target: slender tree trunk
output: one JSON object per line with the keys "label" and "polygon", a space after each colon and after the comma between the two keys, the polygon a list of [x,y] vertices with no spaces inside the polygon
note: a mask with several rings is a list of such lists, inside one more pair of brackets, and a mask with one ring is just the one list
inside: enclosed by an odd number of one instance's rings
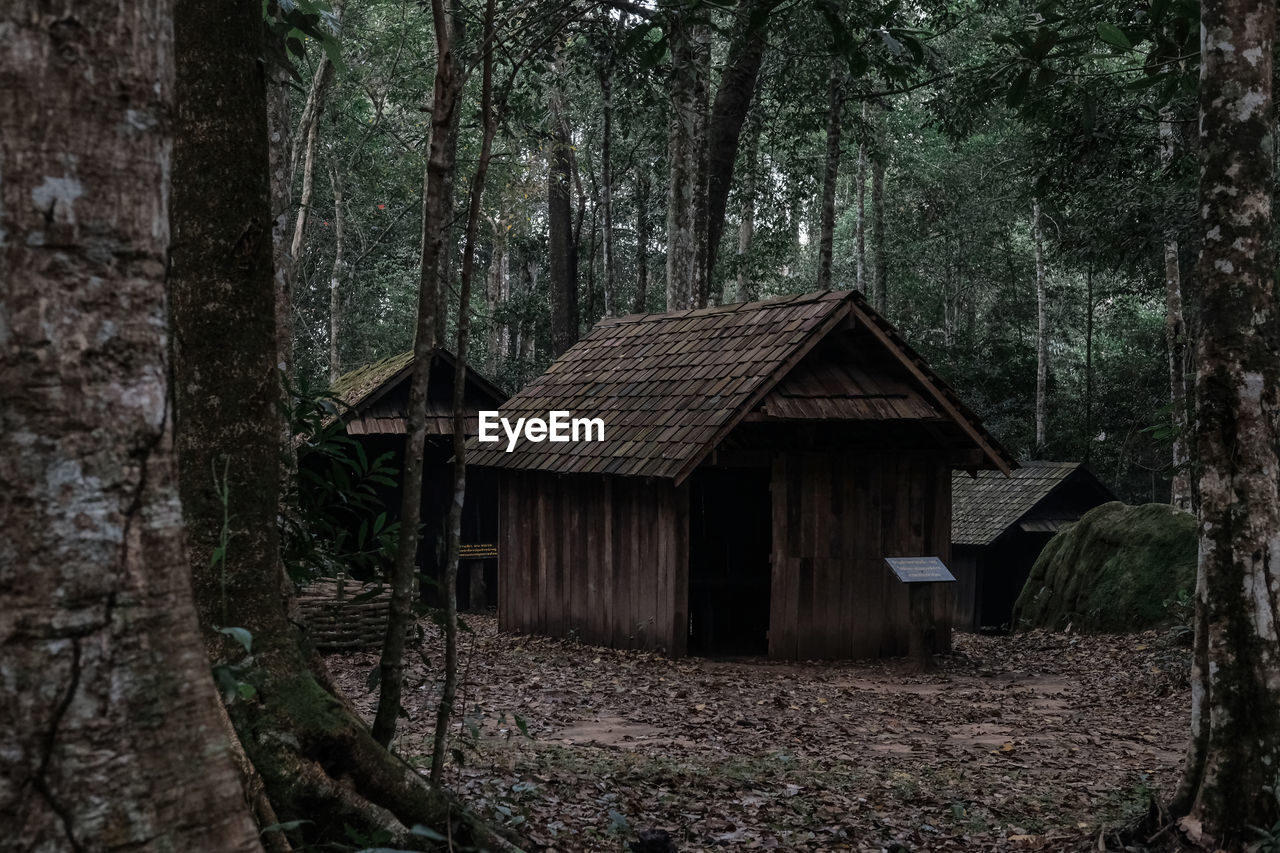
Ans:
{"label": "slender tree trunk", "polygon": [[1043,247],[1043,233],[1041,223],[1041,212],[1038,199],[1033,199],[1032,223],[1035,257],[1037,313],[1037,363],[1035,409],[1035,451],[1038,458],[1043,453],[1046,442],[1046,407],[1048,367],[1048,332],[1046,278]]}
{"label": "slender tree trunk", "polygon": [[1165,242],[1164,257],[1166,310],[1166,337],[1169,355],[1170,402],[1172,411],[1173,445],[1172,452],[1173,472],[1170,503],[1182,510],[1192,511],[1192,504],[1186,385],[1187,364],[1186,339],[1183,317],[1178,243],[1175,239]]}
{"label": "slender tree trunk", "polygon": [[272,70],[268,91],[268,124],[270,139],[270,156],[272,211],[272,234],[276,292],[276,325],[279,342],[277,348],[286,378],[292,381],[294,372],[293,297],[291,266],[289,225],[292,212],[292,191],[289,159],[292,135],[292,126],[289,101],[291,79],[287,69],[277,68]]}
{"label": "slender tree trunk", "polygon": [[601,92],[602,125],[601,146],[601,196],[603,227],[603,295],[605,316],[614,316],[618,311],[615,274],[615,247],[613,224],[612,116],[613,59],[611,52],[599,73]]}
{"label": "slender tree trunk", "polygon": [[434,787],[441,785],[449,729],[457,694],[458,678],[458,652],[457,585],[462,519],[466,485],[466,423],[468,411],[465,394],[470,320],[470,294],[474,271],[482,199],[498,118],[494,110],[492,80],[495,0],[486,0],[482,39],[482,82],[480,110],[483,124],[481,148],[471,188],[465,231],[459,292],[460,300],[457,326],[456,359],[453,396],[452,441],[454,455],[453,494],[447,521],[447,553],[444,577],[445,676],[436,716],[430,780]]}
{"label": "slender tree trunk", "polygon": [[843,115],[842,76],[839,70],[840,60],[833,60],[828,82],[828,115],[824,164],[824,175],[818,255],[818,277],[817,286],[819,290],[831,290],[832,274],[832,261],[835,219],[836,188],[838,179],[841,153],[841,127]]}
{"label": "slender tree trunk", "polygon": [[[1185,326],[1182,302],[1182,290],[1179,259],[1179,248],[1176,232],[1167,235],[1163,253],[1165,288],[1166,330],[1169,364],[1170,398],[1173,435],[1172,459],[1173,469],[1170,504],[1191,512],[1192,505],[1186,382],[1188,370]],[[1176,152],[1172,110],[1166,109],[1161,111],[1159,128],[1162,163],[1167,169]]]}
{"label": "slender tree trunk", "polygon": [[1094,267],[1091,259],[1088,267],[1086,279],[1085,384],[1084,419],[1084,463],[1090,462],[1094,439],[1093,430],[1093,389],[1094,383],[1093,360],[1093,346],[1095,311],[1094,288]]}
{"label": "slender tree trunk", "polygon": [[855,254],[856,272],[855,276],[856,288],[859,292],[865,292],[866,246],[865,233],[866,211],[865,200],[866,178],[866,167],[867,161],[865,145],[859,144],[855,191],[857,214],[855,245]]}
{"label": "slender tree trunk", "polygon": [[[551,131],[548,176],[548,214],[551,311],[552,355],[560,355],[576,342],[578,335],[577,244],[574,235],[571,204],[572,176],[571,143],[563,96],[554,82],[548,91]],[[560,74],[558,67],[553,76]]]}
{"label": "slender tree trunk", "polygon": [[1236,0],[1204,0],[1201,5],[1200,142],[1199,210],[1203,241],[1197,272],[1200,301],[1195,437],[1199,470],[1200,536],[1192,681],[1191,742],[1173,809],[1187,837],[1207,848],[1241,849],[1252,837],[1246,826],[1271,827],[1280,815],[1272,791],[1280,761],[1280,622],[1276,617],[1280,585],[1280,312],[1274,285],[1272,128],[1274,119],[1272,88],[1276,4]]}
{"label": "slender tree trunk", "polygon": [[170,410],[164,284],[169,239],[168,200],[174,90],[172,2],[81,2],[74,9],[20,0],[0,7],[6,49],[0,55],[0,307],[4,327],[0,358],[0,562],[4,588],[0,750],[0,842],[12,850],[261,849],[233,763],[193,606],[177,493]]}
{"label": "slender tree trunk", "polygon": [[380,695],[371,734],[381,745],[389,745],[396,729],[403,686],[404,635],[409,624],[421,522],[421,498],[425,445],[427,436],[426,405],[430,369],[437,343],[440,276],[440,264],[451,206],[448,198],[456,166],[454,142],[449,129],[455,126],[464,77],[452,35],[452,22],[444,6],[445,0],[432,0],[433,25],[436,42],[437,60],[433,94],[432,123],[424,191],[423,242],[417,324],[407,412],[405,456],[398,550],[390,581],[392,593],[380,665]]}
{"label": "slender tree trunk", "polygon": [[335,255],[330,278],[329,299],[329,361],[328,368],[330,385],[334,386],[341,374],[341,369],[339,353],[339,337],[341,310],[341,286],[344,275],[345,221],[342,177],[340,164],[335,157],[331,163],[331,184],[334,203],[334,245]]}
{"label": "slender tree trunk", "polygon": [[632,310],[636,313],[643,313],[647,312],[648,290],[648,253],[650,241],[649,212],[649,192],[650,188],[647,170],[642,168],[636,178],[635,192],[637,253],[636,262],[636,287],[633,297]]}
{"label": "slender tree trunk", "polygon": [[885,164],[881,156],[872,159],[872,206],[873,226],[871,238],[874,268],[873,291],[874,308],[883,315],[887,313],[888,297],[888,274],[884,204]]}
{"label": "slender tree trunk", "polygon": [[[327,56],[321,59],[314,76],[297,138],[303,141],[302,149],[291,152],[290,181],[299,156],[302,164],[302,182],[298,209],[294,222],[294,228],[288,256],[289,265],[283,273],[287,287],[291,293],[293,279],[301,259],[303,244],[314,193],[314,176],[321,122],[329,90],[334,74],[334,66]],[[345,0],[335,0],[333,8],[335,17],[341,18]]]}
{"label": "slender tree trunk", "polygon": [[489,320],[486,347],[486,370],[492,376],[496,374],[502,362],[507,356],[507,344],[508,326],[498,321],[498,315],[508,300],[509,282],[509,258],[507,226],[501,216],[495,216],[490,219],[492,231],[492,250],[486,286],[486,309]]}
{"label": "slender tree trunk", "polygon": [[760,129],[758,120],[752,120],[748,135],[743,174],[743,188],[739,214],[738,267],[736,298],[740,303],[756,299],[756,290],[754,277],[750,268],[750,255],[755,226],[755,210],[759,177],[757,173]]}

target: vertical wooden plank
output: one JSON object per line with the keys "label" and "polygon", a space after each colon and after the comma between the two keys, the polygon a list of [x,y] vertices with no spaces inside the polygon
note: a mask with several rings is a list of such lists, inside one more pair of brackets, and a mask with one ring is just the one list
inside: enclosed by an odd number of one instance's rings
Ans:
{"label": "vertical wooden plank", "polygon": [[791,477],[790,473],[792,454],[780,453],[772,460],[771,473],[773,540],[772,594],[770,628],[770,658],[786,660],[795,659],[795,573],[792,568],[793,523],[798,523],[797,508],[792,506]]}
{"label": "vertical wooden plank", "polygon": [[586,560],[586,537],[594,525],[599,507],[598,495],[599,483],[594,478],[576,477],[575,491],[563,509],[572,516],[563,561],[566,599],[568,603],[568,616],[565,626],[566,636],[573,636],[581,639],[587,630],[587,622],[590,612],[587,604],[590,584],[590,569]]}
{"label": "vertical wooden plank", "polygon": [[599,604],[600,612],[594,642],[608,645],[612,643],[613,593],[613,579],[615,560],[613,546],[616,530],[614,507],[615,478],[609,477],[604,482],[604,500],[601,508],[602,526],[592,558],[596,565],[596,573],[599,586]]}
{"label": "vertical wooden plank", "polygon": [[555,475],[547,474],[539,476],[541,482],[535,492],[534,499],[537,503],[537,516],[539,526],[538,573],[538,580],[536,629],[537,633],[546,633],[548,626],[548,615],[552,606],[550,602],[551,589],[548,568],[549,562],[552,557],[552,544],[554,535],[553,518],[548,506],[557,485]]}
{"label": "vertical wooden plank", "polygon": [[674,546],[670,600],[671,607],[670,632],[668,654],[673,657],[684,657],[687,653],[689,599],[690,514],[690,487],[687,481],[677,489],[674,516]]}

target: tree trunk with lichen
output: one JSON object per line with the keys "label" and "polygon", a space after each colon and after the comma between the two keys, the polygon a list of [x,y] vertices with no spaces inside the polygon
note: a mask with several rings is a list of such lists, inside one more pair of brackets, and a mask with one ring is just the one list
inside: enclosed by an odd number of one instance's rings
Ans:
{"label": "tree trunk with lichen", "polygon": [[[279,484],[261,473],[272,469],[280,454],[280,385],[277,371],[264,72],[258,60],[262,30],[258,3],[242,0],[231,11],[194,0],[180,0],[177,7],[178,107],[172,205],[174,244],[170,277],[179,476],[198,607],[213,665],[241,667],[227,709],[244,753],[261,780],[265,799],[278,821],[311,821],[290,831],[294,843],[320,844],[343,839],[348,829],[369,837],[386,832],[394,845],[428,849],[432,843],[410,831],[418,823],[499,848],[504,845],[442,793],[432,792],[418,772],[380,746],[331,683],[321,661],[307,646],[290,614],[291,586],[280,561],[277,523]],[[252,635],[251,655],[219,631],[223,627],[242,627]]]}
{"label": "tree trunk with lichen", "polygon": [[705,306],[708,294],[707,261],[708,147],[708,98],[710,43],[707,24],[695,18],[703,12],[681,3],[664,3],[659,4],[668,21],[671,61],[669,92],[667,216],[666,307],[668,311]]}
{"label": "tree trunk with lichen", "polygon": [[1193,658],[1191,739],[1182,780],[1171,808],[1187,838],[1207,848],[1241,849],[1253,839],[1246,826],[1271,827],[1280,815],[1274,793],[1280,761],[1280,624],[1276,616],[1280,591],[1280,333],[1272,243],[1272,83],[1276,4],[1237,0],[1204,0],[1201,7],[1200,146],[1199,210],[1203,242],[1197,270],[1200,298],[1195,437],[1199,465],[1200,537]]}
{"label": "tree trunk with lichen", "polygon": [[15,850],[261,850],[217,711],[217,696],[201,644],[183,546],[168,404],[164,282],[169,235],[167,204],[173,86],[171,3],[161,0],[124,5],[97,0],[77,4],[74,17],[48,5],[21,0],[0,8],[6,50],[0,53],[0,279],[0,426],[0,646],[0,844]]}

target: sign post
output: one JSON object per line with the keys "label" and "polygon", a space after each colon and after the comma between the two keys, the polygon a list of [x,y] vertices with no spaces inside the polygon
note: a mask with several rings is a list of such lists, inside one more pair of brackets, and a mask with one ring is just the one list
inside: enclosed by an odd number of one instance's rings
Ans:
{"label": "sign post", "polygon": [[934,591],[937,584],[955,582],[955,577],[937,556],[918,557],[886,557],[885,561],[898,580],[908,585],[910,626],[909,631],[909,654],[923,672],[936,669],[932,654],[936,645],[936,629],[933,609]]}

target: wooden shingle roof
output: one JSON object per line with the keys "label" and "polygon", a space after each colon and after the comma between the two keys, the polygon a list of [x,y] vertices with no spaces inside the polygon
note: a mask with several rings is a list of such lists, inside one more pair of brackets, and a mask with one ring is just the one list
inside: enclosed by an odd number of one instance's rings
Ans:
{"label": "wooden shingle roof", "polygon": [[[342,416],[348,435],[389,434],[405,434],[407,393],[414,356],[410,350],[355,369],[340,377],[331,390],[347,407]],[[452,389],[456,359],[450,350],[438,347],[435,351],[427,403],[427,431],[429,435],[452,436]],[[506,394],[483,375],[469,367],[467,371],[467,399],[470,410],[466,422],[466,435],[475,435],[479,424],[474,410],[483,407],[495,409],[508,398]]]}
{"label": "wooden shingle roof", "polygon": [[[1078,471],[1086,471],[1079,462],[1034,461],[1024,463],[1008,477],[989,471],[979,471],[975,477],[963,472],[953,473],[952,496],[952,543],[958,545],[987,546],[1030,513],[1058,487]],[[1054,519],[1039,519],[1041,532],[1052,532],[1049,523]],[[1099,482],[1096,487],[1106,490]]]}
{"label": "wooden shingle roof", "polygon": [[[568,473],[587,473],[668,478],[680,482],[829,333],[847,323],[864,328],[917,379],[922,391],[899,394],[905,417],[912,410],[955,420],[993,466],[1005,471],[1016,464],[951,391],[856,291],[818,293],[663,314],[637,315],[603,320],[585,337],[500,408],[503,418],[547,417],[549,411],[566,411],[573,417],[601,418],[605,426],[604,442],[530,442],[522,438],[512,452],[505,452],[506,442],[470,444],[468,461],[474,465]],[[789,380],[778,399],[806,411],[838,403],[812,390],[824,377],[805,374]],[[851,411],[840,411],[835,417],[852,417]]]}

